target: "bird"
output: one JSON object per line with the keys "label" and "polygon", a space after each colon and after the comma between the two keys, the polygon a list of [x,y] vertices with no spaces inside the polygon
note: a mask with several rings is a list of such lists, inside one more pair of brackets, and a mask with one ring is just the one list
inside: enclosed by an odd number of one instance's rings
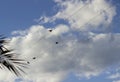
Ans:
{"label": "bird", "polygon": [[50,29],[49,32],[52,32],[52,29]]}
{"label": "bird", "polygon": [[55,43],[58,44],[58,42]]}
{"label": "bird", "polygon": [[29,60],[28,62],[27,60],[27,64],[30,64]]}
{"label": "bird", "polygon": [[24,61],[25,61],[25,60],[17,58],[16,55],[18,54],[14,53],[13,54],[13,50],[8,49],[4,46],[5,44],[3,43],[7,43],[6,42],[5,38],[4,38],[0,36],[0,67],[1,69],[5,67],[6,68],[17,76],[21,76],[21,72],[24,73],[26,72],[22,69],[28,66],[27,65]]}
{"label": "bird", "polygon": [[33,57],[33,59],[36,59],[36,57]]}

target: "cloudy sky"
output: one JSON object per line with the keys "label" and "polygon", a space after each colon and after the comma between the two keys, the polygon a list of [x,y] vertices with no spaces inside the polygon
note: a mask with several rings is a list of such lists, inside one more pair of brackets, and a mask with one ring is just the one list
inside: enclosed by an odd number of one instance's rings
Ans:
{"label": "cloudy sky", "polygon": [[[24,69],[27,74],[23,74],[23,78],[17,77],[13,74],[7,70],[0,69],[0,82],[99,82],[120,82],[120,27],[119,29],[120,23],[120,0],[0,0],[0,34],[3,34],[9,38],[10,42],[7,47],[14,49],[18,56],[18,57],[30,62],[27,69]],[[36,57],[36,59],[32,58]]]}

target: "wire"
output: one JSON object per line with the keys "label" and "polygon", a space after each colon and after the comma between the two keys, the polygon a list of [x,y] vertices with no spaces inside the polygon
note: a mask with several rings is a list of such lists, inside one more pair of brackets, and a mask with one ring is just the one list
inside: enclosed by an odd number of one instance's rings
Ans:
{"label": "wire", "polygon": [[[102,14],[100,13],[97,14],[87,21],[86,24],[84,24],[79,27],[83,27],[87,24],[90,24],[88,23],[94,20],[94,19],[100,15]],[[110,8],[113,6],[109,6],[111,7],[106,8],[106,10],[112,9]],[[114,37],[111,33],[111,40],[113,38],[114,40]],[[75,55],[72,55],[71,58],[74,58]],[[119,5],[119,4],[120,3],[116,4]]]}
{"label": "wire", "polygon": [[[101,15],[101,13],[99,13],[97,14],[90,19],[84,24],[79,27],[84,27],[85,25],[89,24],[89,22],[93,21],[95,18]],[[109,6],[111,7],[106,8],[106,10],[112,9],[110,8],[113,6]]]}
{"label": "wire", "polygon": [[86,7],[88,6],[85,5],[81,7],[76,11],[72,13],[72,14],[65,18],[66,19],[68,19],[72,17],[77,13],[81,11],[79,10],[81,10]]}
{"label": "wire", "polygon": [[[79,12],[80,12],[80,10],[88,6],[85,5],[81,7],[76,11],[72,13],[72,14],[65,18],[65,19],[69,19],[75,15]],[[97,14],[87,21],[86,24],[84,24],[79,27],[83,27],[87,24],[90,24],[88,23],[94,20],[94,19],[100,15],[102,14],[100,13]],[[111,6],[107,8],[107,10],[111,9],[112,6]],[[75,56],[73,54],[71,58]],[[37,57],[36,59],[38,59]],[[60,38],[60,37],[59,36],[59,38]],[[55,43],[55,45],[56,45],[56,44]]]}

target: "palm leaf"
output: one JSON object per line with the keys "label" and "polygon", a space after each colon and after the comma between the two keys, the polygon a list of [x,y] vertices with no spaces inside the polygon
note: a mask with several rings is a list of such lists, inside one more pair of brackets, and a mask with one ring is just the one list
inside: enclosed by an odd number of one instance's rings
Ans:
{"label": "palm leaf", "polygon": [[23,68],[27,67],[27,63],[25,63],[25,61],[21,59],[19,59],[15,57],[16,55],[16,54],[11,52],[14,50],[7,49],[7,48],[3,46],[6,44],[3,44],[7,42],[5,39],[5,37],[2,37],[0,34],[0,68],[3,69],[4,67],[8,69],[8,70],[12,72],[17,76],[21,76],[21,72],[24,73],[25,73],[23,69]]}

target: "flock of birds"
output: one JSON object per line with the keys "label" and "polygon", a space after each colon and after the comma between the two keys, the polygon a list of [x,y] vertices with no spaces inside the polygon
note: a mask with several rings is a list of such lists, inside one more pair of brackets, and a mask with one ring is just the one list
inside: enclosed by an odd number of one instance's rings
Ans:
{"label": "flock of birds", "polygon": [[[14,54],[12,48],[11,50],[6,48],[5,45],[5,44],[9,43],[8,42],[5,37],[4,38],[1,34],[0,37],[0,67],[1,69],[6,68],[10,71],[12,72],[17,76],[21,76],[21,72],[24,73],[25,73],[23,69],[21,68],[27,68],[27,65],[31,63],[28,61],[27,60],[27,64],[25,60],[21,59],[20,59],[16,57],[17,55],[15,52]],[[35,57],[31,58],[34,60],[37,58]],[[55,42],[55,44],[58,44],[60,42]],[[49,32],[50,32],[54,31],[50,29]]]}
{"label": "flock of birds", "polygon": [[[50,29],[47,31],[51,32],[54,30]],[[58,44],[60,42],[56,41],[55,44]],[[34,57],[32,59],[34,60],[38,58]],[[27,60],[27,64],[30,64],[29,60],[28,62]]]}
{"label": "flock of birds", "polygon": [[[27,61],[27,64],[25,60],[20,59],[16,58],[16,55],[18,54],[14,53],[13,54],[13,50],[7,49],[5,46],[5,45],[7,42],[6,38],[1,35],[0,36],[0,69],[6,68],[10,71],[12,72],[17,76],[21,76],[21,73],[19,72],[24,72],[25,73],[23,69],[21,68],[26,68],[29,63],[30,65],[30,61]],[[71,14],[71,15],[66,18],[66,19],[73,16],[82,9],[86,7],[86,5],[80,8],[75,12]],[[51,32],[54,30],[51,29],[47,31]],[[38,58],[35,57],[31,58],[34,60]],[[58,40],[57,42],[56,40],[55,44],[59,44]],[[93,20],[96,16],[92,18],[92,20]],[[91,21],[91,18],[90,20],[87,22]],[[97,16],[99,16],[98,14]]]}

